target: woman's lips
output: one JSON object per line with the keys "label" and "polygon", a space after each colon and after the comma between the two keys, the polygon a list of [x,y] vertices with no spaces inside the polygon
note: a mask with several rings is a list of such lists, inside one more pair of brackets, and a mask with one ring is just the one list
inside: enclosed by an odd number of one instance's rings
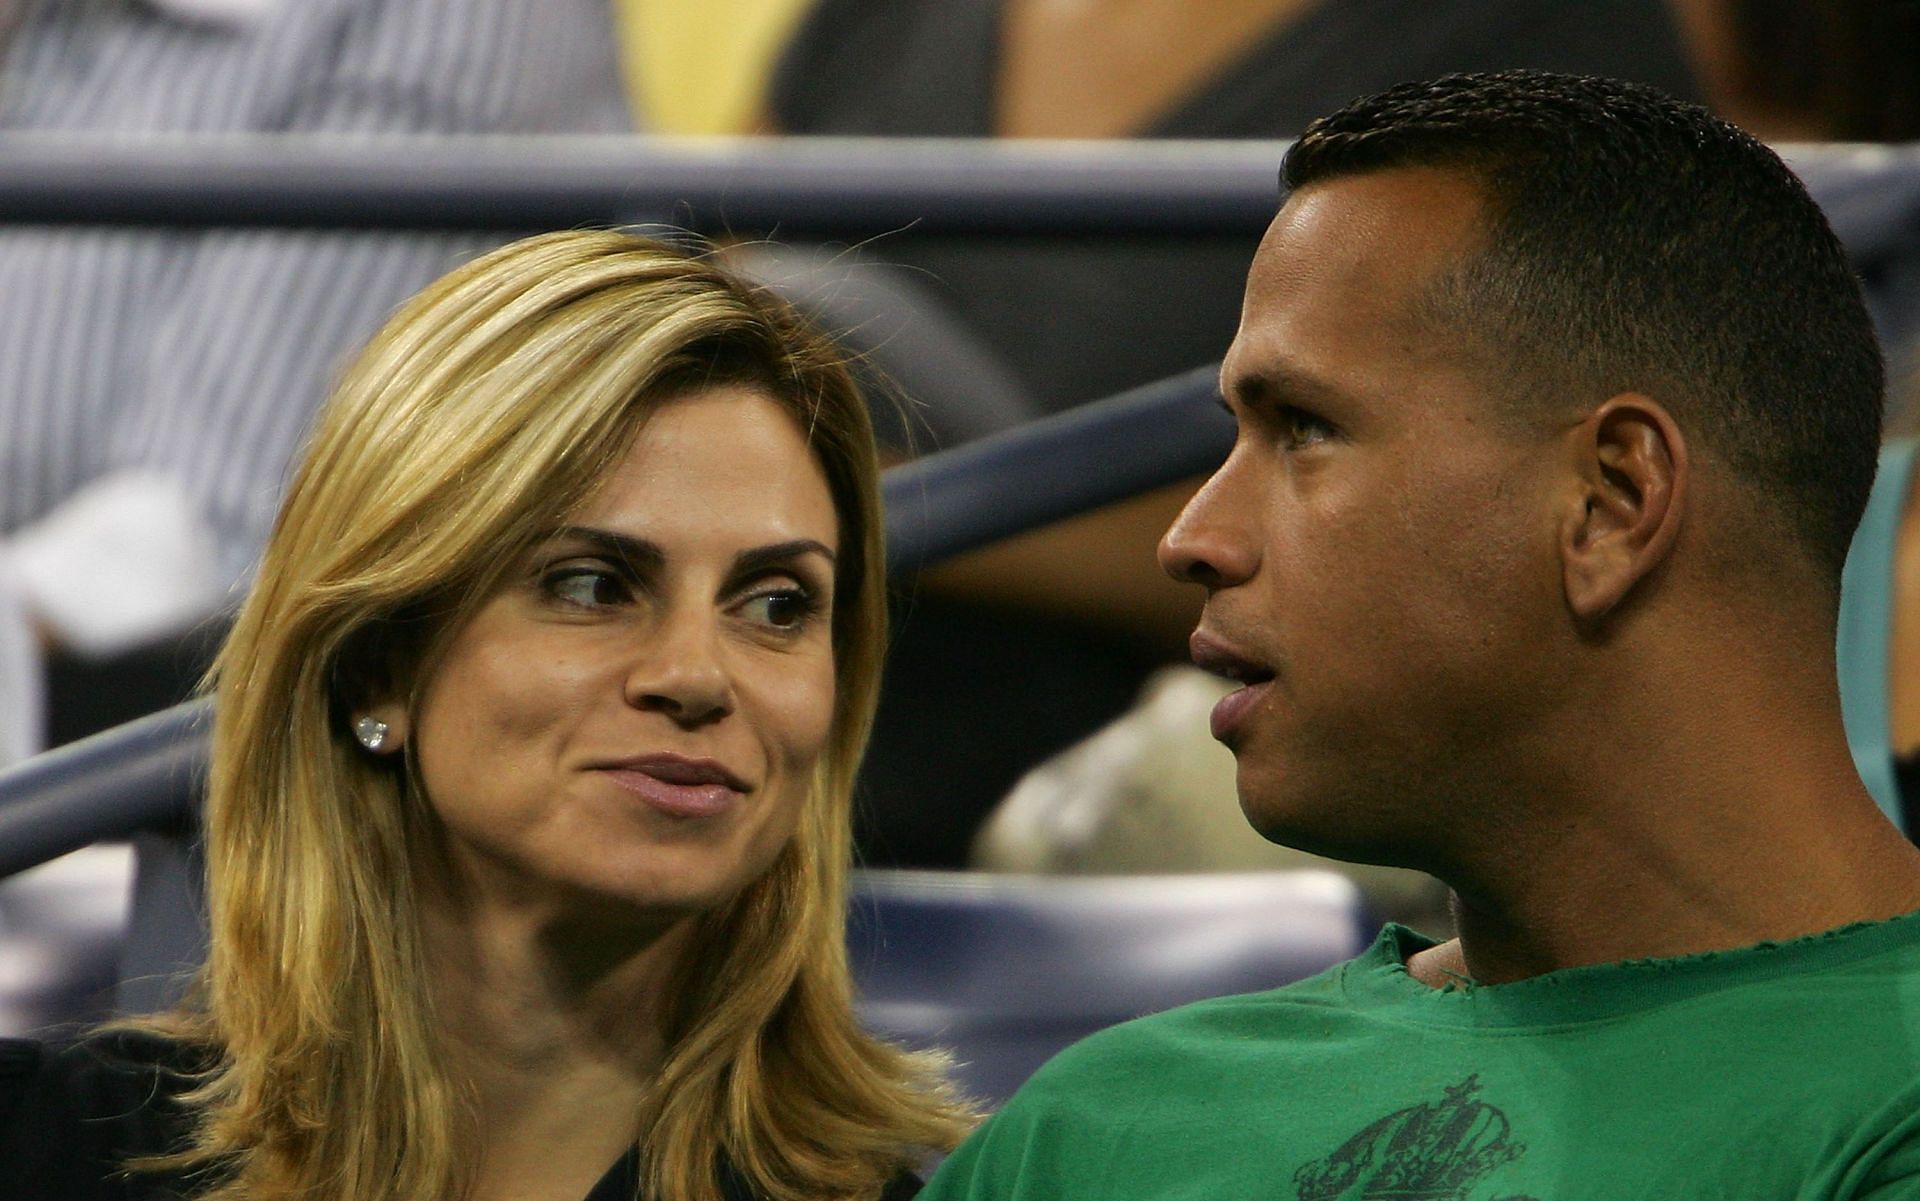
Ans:
{"label": "woman's lips", "polygon": [[1217,702],[1210,714],[1210,732],[1215,739],[1231,746],[1238,732],[1245,723],[1256,705],[1266,697],[1274,682],[1270,680],[1246,685],[1230,693]]}
{"label": "woman's lips", "polygon": [[615,783],[654,809],[670,816],[685,818],[711,817],[724,812],[736,804],[748,789],[738,777],[713,761],[662,755],[624,761],[604,766],[601,770]]}

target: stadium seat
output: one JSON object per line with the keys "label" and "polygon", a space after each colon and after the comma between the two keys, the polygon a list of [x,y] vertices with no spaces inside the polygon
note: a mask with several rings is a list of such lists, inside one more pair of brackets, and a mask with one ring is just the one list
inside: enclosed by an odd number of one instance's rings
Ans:
{"label": "stadium seat", "polygon": [[[848,938],[862,1021],[871,1029],[909,1045],[952,1049],[963,1088],[989,1105],[1004,1100],[1044,1060],[1080,1037],[1113,1023],[1211,996],[1270,988],[1311,975],[1359,952],[1375,930],[1356,887],[1344,876],[1323,870],[1085,877],[869,869],[853,873]],[[205,952],[196,856],[181,836],[155,833],[139,837],[132,908],[120,961],[119,1011],[149,1012],[178,999],[185,976]]]}
{"label": "stadium seat", "polygon": [[862,1019],[869,1028],[916,1047],[949,1047],[956,1055],[962,1087],[989,1105],[1004,1100],[1040,1063],[1073,1041],[1113,1023],[1209,996],[1265,989],[1301,979],[1357,953],[1374,932],[1355,886],[1342,875],[1321,870],[1175,875],[1078,877],[877,870],[857,873],[848,936]]}
{"label": "stadium seat", "polygon": [[[1210,996],[1269,988],[1310,975],[1357,953],[1374,931],[1357,890],[1343,875],[1320,871],[1093,877],[1065,877],[865,869],[854,874],[848,936],[862,1019],[869,1028],[912,1046],[951,1048],[963,1088],[989,1104],[1004,1100],[1041,1062],[1080,1037],[1113,1023]],[[138,865],[118,998],[121,1012],[146,1012],[179,998],[181,979],[204,951],[195,859],[179,838],[148,834],[137,841]]]}

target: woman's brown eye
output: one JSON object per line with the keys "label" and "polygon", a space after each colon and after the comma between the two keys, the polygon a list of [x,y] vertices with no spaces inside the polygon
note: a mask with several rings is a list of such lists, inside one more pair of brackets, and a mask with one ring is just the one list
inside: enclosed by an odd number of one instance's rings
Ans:
{"label": "woman's brown eye", "polygon": [[629,593],[624,583],[609,572],[591,569],[573,569],[550,576],[546,586],[552,595],[563,601],[584,607],[599,607],[618,604],[628,599]]}
{"label": "woman's brown eye", "polygon": [[816,605],[810,594],[800,589],[779,589],[750,596],[744,603],[740,612],[750,620],[777,629],[792,629],[801,626],[814,612]]}

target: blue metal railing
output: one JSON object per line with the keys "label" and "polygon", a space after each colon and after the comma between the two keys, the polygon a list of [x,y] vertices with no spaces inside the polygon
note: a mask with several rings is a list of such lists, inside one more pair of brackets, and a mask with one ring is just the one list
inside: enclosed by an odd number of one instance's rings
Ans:
{"label": "blue metal railing", "polygon": [[[890,569],[904,575],[979,546],[1209,470],[1220,461],[1231,442],[1232,422],[1215,403],[1214,369],[1209,366],[892,469],[884,480]],[[192,814],[205,764],[209,702],[198,699],[35,758],[0,774],[0,878],[99,840],[120,837],[182,821]]]}
{"label": "blue metal railing", "polygon": [[[0,133],[0,223],[174,227],[282,226],[363,229],[526,230],[612,222],[663,222],[711,233],[750,231],[787,238],[891,233],[1169,235],[1260,232],[1275,211],[1283,142],[936,140],[831,138],[673,139],[608,135],[405,138],[296,135],[121,137]],[[1781,150],[1824,200],[1893,174],[1920,172],[1920,147],[1793,146]],[[1885,224],[1884,206],[1869,206],[1859,221],[1834,213],[1843,239],[1853,245]]]}
{"label": "blue metal railing", "polygon": [[525,230],[611,222],[663,222],[711,233],[739,230],[794,236],[863,236],[902,230],[978,234],[1259,232],[1276,208],[1281,142],[1127,143],[864,139],[666,139],[624,136],[353,138],[334,136],[93,138],[0,134],[0,222],[188,227],[303,226],[341,228]]}
{"label": "blue metal railing", "polygon": [[[524,229],[611,222],[662,221],[706,232],[751,231],[786,236],[862,236],[905,229],[930,233],[1167,235],[1258,231],[1275,211],[1280,143],[1077,143],[860,140],[664,140],[624,137],[438,139],[429,141],[305,137],[111,140],[0,134],[0,223],[115,224],[156,227],[289,226],[406,229]],[[895,469],[887,476],[888,538],[894,569],[908,572],[977,546],[1207,470],[1226,451],[1231,425],[1213,404],[1211,369],[1184,375]],[[0,774],[0,878],[91,841],[176,822],[190,813],[204,759],[205,702],[193,702],[56,751]],[[1788,148],[1787,157],[1826,202],[1839,234],[1857,251],[1909,236],[1920,220],[1920,148]]]}

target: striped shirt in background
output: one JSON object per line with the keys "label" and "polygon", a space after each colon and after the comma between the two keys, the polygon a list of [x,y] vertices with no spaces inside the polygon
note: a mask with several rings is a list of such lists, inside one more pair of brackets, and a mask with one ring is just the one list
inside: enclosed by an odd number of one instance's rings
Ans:
{"label": "striped shirt in background", "polygon": [[[86,650],[107,654],[168,624],[134,597],[127,617],[114,615],[128,582],[63,529],[51,549],[33,531],[86,488],[117,475],[177,488],[212,557],[211,576],[222,596],[244,576],[264,541],[292,454],[339,365],[400,301],[489,240],[438,235],[277,232],[146,233],[123,230],[70,231],[16,227],[0,230],[0,547],[11,542],[48,625]],[[631,127],[606,0],[12,0],[26,5],[0,59],[0,130],[101,134],[440,134],[622,131]]]}
{"label": "striped shirt in background", "polygon": [[[31,621],[48,627],[72,649],[107,654],[207,615],[244,576],[264,541],[289,461],[338,364],[407,296],[487,241],[476,237],[249,232],[164,234],[0,228],[0,767],[39,745],[42,696]],[[0,130],[164,135],[311,132],[372,135],[622,131],[629,126],[606,0],[0,0],[0,6],[26,5],[0,59]],[[116,961],[130,863],[126,847],[103,844],[0,885],[0,1033],[35,1030],[54,1020],[88,1020]]]}

